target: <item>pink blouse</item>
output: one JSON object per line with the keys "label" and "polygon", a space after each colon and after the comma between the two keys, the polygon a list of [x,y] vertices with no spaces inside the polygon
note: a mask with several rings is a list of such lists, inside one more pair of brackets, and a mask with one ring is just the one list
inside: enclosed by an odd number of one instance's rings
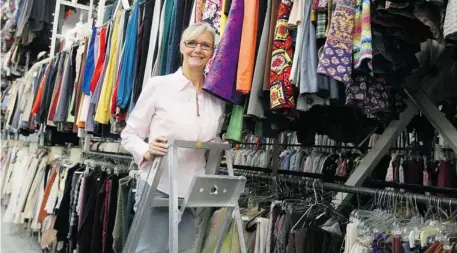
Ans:
{"label": "pink blouse", "polygon": [[[206,142],[215,140],[222,127],[224,116],[225,102],[205,92],[197,93],[195,87],[183,74],[181,68],[171,75],[153,77],[145,86],[142,91],[133,111],[129,115],[125,129],[121,132],[122,146],[132,154],[141,171],[141,177],[146,180],[152,162],[144,161],[143,156],[149,147],[144,138],[151,140],[157,137],[163,136],[169,140],[201,141]],[[205,163],[205,150],[189,149],[178,148],[177,157],[178,193],[179,197],[185,197],[193,177],[195,173],[204,173]],[[166,166],[158,187],[161,192],[169,193],[169,183],[166,156],[162,161],[162,166]],[[197,115],[197,96],[198,98],[200,116]]]}

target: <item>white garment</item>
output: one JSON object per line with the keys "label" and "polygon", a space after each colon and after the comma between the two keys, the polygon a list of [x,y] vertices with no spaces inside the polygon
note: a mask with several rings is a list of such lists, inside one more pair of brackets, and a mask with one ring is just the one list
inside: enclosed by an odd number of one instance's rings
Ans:
{"label": "white garment", "polygon": [[357,244],[357,223],[350,223],[348,224],[347,224],[345,240],[345,248],[344,253],[351,253],[354,245]]}
{"label": "white garment", "polygon": [[39,196],[39,192],[42,190],[44,182],[43,183],[44,178],[47,160],[47,158],[42,158],[39,165],[38,169],[32,184],[31,186],[29,195],[26,201],[26,203],[23,214],[23,218],[26,219],[31,219],[33,218],[34,210],[35,205],[36,207],[36,202]]}
{"label": "white garment", "polygon": [[292,12],[297,12],[294,19],[289,19],[288,25],[297,26],[296,42],[296,46],[293,58],[291,71],[289,79],[297,86],[298,84],[299,67],[299,58],[302,47],[303,41],[303,35],[304,25],[303,21],[305,17],[304,12],[305,7],[304,0],[295,0],[293,5]]}
{"label": "white garment", "polygon": [[145,67],[145,71],[143,81],[143,87],[144,87],[152,76],[153,58],[156,49],[157,39],[159,31],[160,24],[160,20],[161,14],[160,16],[161,8],[161,1],[156,1],[155,3],[153,16],[151,28],[151,32],[150,36],[149,47],[146,64]]}
{"label": "white garment", "polygon": [[196,11],[197,1],[194,1],[192,9],[191,16],[189,22],[189,26],[193,25],[194,23],[195,25],[195,21]]}
{"label": "white garment", "polygon": [[452,34],[455,40],[457,37],[457,0],[448,0],[443,28],[443,34],[445,38],[449,38]]}
{"label": "white garment", "polygon": [[30,192],[30,189],[37,171],[40,160],[37,158],[32,158],[31,161],[27,167],[25,176],[22,180],[22,188],[19,196],[18,203],[18,210],[15,215],[14,223],[19,224],[23,223],[24,221],[22,217],[23,211],[25,207],[26,203],[26,201]]}
{"label": "white garment", "polygon": [[19,212],[21,212],[19,202],[21,191],[24,186],[23,183],[24,178],[26,177],[29,164],[32,158],[28,152],[27,148],[21,148],[18,152],[17,156],[17,160],[14,166],[11,177],[11,187],[12,185],[11,191],[10,200],[6,211],[3,217],[3,221],[7,223],[11,223],[15,221],[16,215]]}
{"label": "white garment", "polygon": [[167,1],[172,1],[170,0],[165,0],[163,4],[162,13],[161,11],[160,17],[159,36],[158,47],[158,51],[156,61],[154,64],[153,71],[153,76],[155,76],[159,75],[160,65],[161,52],[162,44],[162,40],[164,28],[165,18],[165,8],[167,4]]}

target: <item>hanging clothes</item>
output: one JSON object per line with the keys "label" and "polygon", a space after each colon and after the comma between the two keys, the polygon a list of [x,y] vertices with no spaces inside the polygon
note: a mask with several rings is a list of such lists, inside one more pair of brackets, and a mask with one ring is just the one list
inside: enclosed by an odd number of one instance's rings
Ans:
{"label": "hanging clothes", "polygon": [[134,76],[135,62],[134,64],[135,51],[137,36],[138,27],[139,1],[134,4],[132,12],[130,15],[125,36],[126,36],[121,63],[119,77],[119,84],[117,92],[117,106],[122,110],[127,110],[130,100],[132,91]]}
{"label": "hanging clothes", "polygon": [[[240,95],[236,90],[235,84],[237,65],[239,59],[239,55],[241,38],[244,9],[244,0],[233,0],[231,6],[230,12],[224,34],[220,41],[219,48],[210,71],[206,77],[203,89],[220,98],[226,101],[236,104],[240,102]],[[232,56],[229,58],[225,57],[228,55]]]}
{"label": "hanging clothes", "polygon": [[295,103],[293,91],[293,85],[290,79],[290,74],[294,50],[293,40],[291,32],[288,26],[288,22],[292,6],[292,1],[282,0],[279,10],[273,44],[272,53],[270,75],[270,108],[273,110],[284,109],[286,113],[290,110],[295,108]]}
{"label": "hanging clothes", "polygon": [[352,55],[353,43],[353,32],[355,13],[355,0],[337,0],[335,11],[331,20],[328,36],[324,46],[323,53],[319,59],[317,73],[328,76],[346,84],[350,84],[352,81],[351,77],[352,73],[353,59]]}
{"label": "hanging clothes", "polygon": [[259,0],[253,0],[251,1],[245,2],[244,9],[244,14],[242,31],[240,49],[240,53],[237,71],[236,90],[242,94],[246,94],[250,93],[252,85],[252,80],[254,69],[255,59],[257,40],[257,34],[258,26],[259,4]]}

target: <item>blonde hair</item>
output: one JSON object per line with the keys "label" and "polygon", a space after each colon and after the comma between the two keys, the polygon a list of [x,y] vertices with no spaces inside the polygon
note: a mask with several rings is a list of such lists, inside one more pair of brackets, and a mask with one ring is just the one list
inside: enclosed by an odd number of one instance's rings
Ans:
{"label": "blonde hair", "polygon": [[193,24],[186,28],[182,34],[181,39],[181,41],[191,40],[195,39],[202,34],[202,33],[207,32],[211,33],[213,35],[214,43],[216,46],[218,37],[215,28],[209,24],[205,22],[200,22],[202,23],[197,23]]}

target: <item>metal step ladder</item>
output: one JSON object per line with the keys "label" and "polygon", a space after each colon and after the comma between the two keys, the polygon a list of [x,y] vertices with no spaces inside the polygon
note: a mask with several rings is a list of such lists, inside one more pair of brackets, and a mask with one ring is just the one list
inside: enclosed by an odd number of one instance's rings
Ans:
{"label": "metal step ladder", "polygon": [[[214,253],[219,253],[224,239],[230,227],[231,221],[233,216],[236,222],[240,243],[240,249],[242,253],[247,253],[244,238],[241,217],[238,206],[238,201],[239,197],[244,190],[246,179],[245,177],[234,176],[232,158],[231,145],[212,143],[174,140],[168,142],[169,146],[167,158],[168,162],[170,188],[169,199],[158,199],[154,197],[165,166],[161,166],[162,158],[158,157],[153,160],[139,204],[122,253],[135,253],[145,224],[151,212],[151,208],[169,206],[169,253],[178,253],[178,226],[185,208],[204,208],[223,207],[227,208],[226,216],[218,240]],[[209,150],[209,154],[205,170],[205,175],[195,175],[189,189],[187,198],[182,199],[178,199],[177,186],[176,160],[178,148],[192,148]],[[228,176],[215,175],[219,169],[222,156],[222,152],[225,152],[227,164]]]}

